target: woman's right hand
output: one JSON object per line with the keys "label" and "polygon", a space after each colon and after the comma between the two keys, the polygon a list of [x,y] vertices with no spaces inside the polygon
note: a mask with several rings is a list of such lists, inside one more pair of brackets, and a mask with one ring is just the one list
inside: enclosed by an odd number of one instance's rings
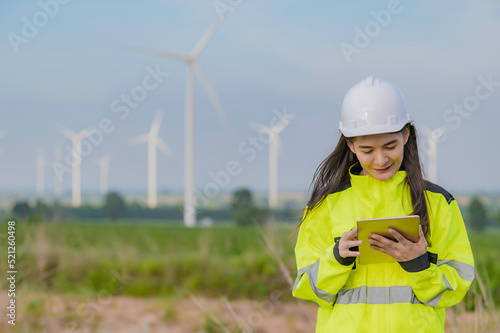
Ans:
{"label": "woman's right hand", "polygon": [[358,231],[357,227],[349,231],[344,232],[339,242],[339,246],[338,247],[340,256],[344,258],[349,257],[356,257],[360,255],[360,252],[355,249],[351,249],[360,245],[364,242],[357,239],[357,231]]}

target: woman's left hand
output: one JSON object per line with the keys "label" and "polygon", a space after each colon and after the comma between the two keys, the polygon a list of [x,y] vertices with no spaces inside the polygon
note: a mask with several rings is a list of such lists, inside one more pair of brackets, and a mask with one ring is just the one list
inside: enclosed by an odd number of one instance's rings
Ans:
{"label": "woman's left hand", "polygon": [[419,234],[419,240],[416,244],[407,239],[401,234],[395,230],[389,228],[389,232],[396,238],[397,242],[377,234],[372,234],[367,241],[371,243],[371,248],[378,250],[391,256],[398,261],[408,261],[416,258],[426,253],[427,251],[427,242],[423,233],[421,225],[420,227]]}

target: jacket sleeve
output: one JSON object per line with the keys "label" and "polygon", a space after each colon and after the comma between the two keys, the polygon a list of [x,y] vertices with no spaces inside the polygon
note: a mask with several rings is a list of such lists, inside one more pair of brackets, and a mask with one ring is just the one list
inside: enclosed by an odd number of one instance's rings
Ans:
{"label": "jacket sleeve", "polygon": [[352,269],[353,261],[339,263],[334,254],[335,243],[332,236],[332,231],[328,204],[325,200],[321,205],[310,211],[300,228],[295,249],[296,260],[298,273],[293,289],[292,295],[295,297],[316,302],[319,306],[324,307],[332,306],[338,292],[345,284]]}
{"label": "jacket sleeve", "polygon": [[409,272],[411,286],[418,300],[423,303],[434,307],[449,307],[458,303],[462,300],[475,277],[474,261],[466,230],[458,205],[452,198],[449,203],[441,206],[434,221],[434,228],[431,224],[431,233],[432,247],[428,248],[428,256],[432,258],[430,265],[420,271]]}

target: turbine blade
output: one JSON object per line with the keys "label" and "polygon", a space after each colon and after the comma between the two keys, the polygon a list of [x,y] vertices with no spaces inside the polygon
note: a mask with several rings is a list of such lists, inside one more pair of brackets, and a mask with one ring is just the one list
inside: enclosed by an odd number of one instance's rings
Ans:
{"label": "turbine blade", "polygon": [[253,130],[260,131],[266,129],[270,129],[269,127],[259,123],[253,121],[249,123],[250,128],[255,129]]}
{"label": "turbine blade", "polygon": [[158,111],[155,115],[149,134],[153,136],[153,137],[157,137],[158,135],[162,120],[163,116],[163,113],[160,111]]}
{"label": "turbine blade", "polygon": [[194,48],[191,54],[191,57],[196,59],[198,57],[205,47],[215,31],[221,22],[219,18],[217,18],[212,24],[205,32],[200,39]]}
{"label": "turbine blade", "polygon": [[271,129],[274,132],[278,134],[285,129],[288,124],[289,124],[289,120],[284,118],[280,119],[280,121],[274,125]]}
{"label": "turbine blade", "polygon": [[451,131],[452,129],[452,127],[449,123],[436,129],[434,130],[439,132],[436,132],[440,134],[438,135],[441,136]]}
{"label": "turbine blade", "polygon": [[144,48],[127,46],[122,48],[126,50],[129,52],[152,55],[152,56],[171,59],[176,60],[184,61],[188,61],[189,60],[189,56],[184,55],[176,53],[168,52],[157,50]]}
{"label": "turbine blade", "polygon": [[232,127],[223,109],[215,91],[212,85],[204,73],[200,66],[196,64],[194,67],[197,75],[204,89],[211,101],[217,113],[220,120],[227,131],[232,132]]}
{"label": "turbine blade", "polygon": [[131,143],[137,144],[138,143],[144,143],[148,142],[149,138],[149,135],[147,134],[143,135],[142,135],[135,137],[134,137],[130,139]]}
{"label": "turbine blade", "polygon": [[170,157],[171,155],[171,151],[170,149],[161,138],[157,138],[157,140],[156,144],[159,149],[167,156]]}
{"label": "turbine blade", "polygon": [[91,135],[92,134],[92,130],[97,128],[97,126],[98,125],[94,124],[90,126],[89,126],[86,128],[75,134],[81,139],[83,139]]}
{"label": "turbine blade", "polygon": [[61,125],[59,125],[58,124],[57,129],[60,133],[68,138],[68,139],[73,140],[73,138],[78,134]]}
{"label": "turbine blade", "polygon": [[4,130],[0,130],[0,139],[4,138],[7,134],[8,133]]}
{"label": "turbine blade", "polygon": [[421,123],[419,123],[419,128],[422,132],[427,138],[431,139],[433,135],[432,132],[433,132],[430,128],[425,125]]}

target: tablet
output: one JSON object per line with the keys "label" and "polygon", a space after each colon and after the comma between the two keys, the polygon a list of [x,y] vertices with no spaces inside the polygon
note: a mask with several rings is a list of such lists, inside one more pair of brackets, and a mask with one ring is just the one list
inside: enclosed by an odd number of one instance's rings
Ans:
{"label": "tablet", "polygon": [[412,215],[410,216],[406,216],[386,218],[364,219],[357,221],[358,233],[358,240],[363,240],[363,244],[359,246],[359,263],[362,264],[387,263],[393,263],[397,261],[394,258],[382,252],[370,248],[371,243],[368,242],[368,238],[374,233],[379,234],[385,237],[397,241],[388,231],[389,227],[396,230],[413,242],[418,242],[419,238],[419,231],[420,219],[418,215]]}

